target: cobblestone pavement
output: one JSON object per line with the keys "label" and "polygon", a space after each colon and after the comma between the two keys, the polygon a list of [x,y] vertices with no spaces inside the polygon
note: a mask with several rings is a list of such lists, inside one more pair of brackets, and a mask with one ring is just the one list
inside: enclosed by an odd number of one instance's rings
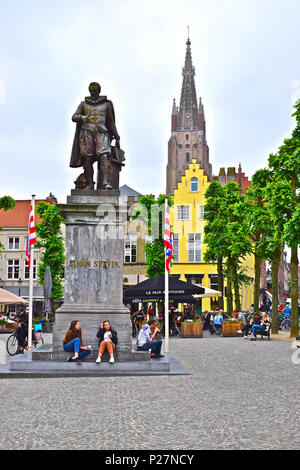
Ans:
{"label": "cobblestone pavement", "polygon": [[239,338],[206,337],[202,339],[170,338],[170,351],[192,375],[188,376],[113,377],[90,378],[4,379],[0,381],[1,399],[0,404],[1,422],[0,449],[148,449],[152,450],[219,449],[300,449],[299,414],[300,365],[292,364],[291,342],[259,340],[253,342]]}

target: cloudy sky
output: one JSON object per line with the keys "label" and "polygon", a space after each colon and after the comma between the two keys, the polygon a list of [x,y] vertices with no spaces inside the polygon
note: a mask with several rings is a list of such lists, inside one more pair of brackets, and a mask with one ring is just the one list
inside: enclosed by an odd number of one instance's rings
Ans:
{"label": "cloudy sky", "polygon": [[0,196],[8,194],[18,199],[29,198],[33,193],[39,197],[46,197],[50,191],[57,196],[60,202],[64,201],[80,171],[68,167],[75,125],[70,119],[80,101],[88,94],[87,87],[91,81],[100,81],[102,92],[114,102],[118,130],[121,136],[121,144],[126,153],[127,163],[121,177],[121,184],[126,184],[141,192],[158,194],[165,191],[165,169],[167,161],[167,143],[170,136],[170,117],[173,97],[179,101],[187,35],[189,24],[193,63],[196,69],[196,93],[204,99],[208,141],[213,172],[217,174],[221,166],[237,166],[241,162],[243,169],[250,178],[256,169],[266,166],[268,154],[277,150],[283,138],[289,135],[295,123],[291,117],[293,102],[300,97],[300,0],[142,0],[9,0],[0,0]]}

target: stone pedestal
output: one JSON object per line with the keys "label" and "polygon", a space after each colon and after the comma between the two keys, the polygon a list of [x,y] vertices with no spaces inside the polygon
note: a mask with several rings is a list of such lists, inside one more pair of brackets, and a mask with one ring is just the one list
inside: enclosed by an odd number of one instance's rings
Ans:
{"label": "stone pedestal", "polygon": [[[124,225],[126,218],[126,205],[120,207],[119,191],[113,190],[72,190],[71,195],[67,199],[67,203],[58,205],[59,210],[65,219],[66,229],[65,243],[66,251],[64,303],[56,312],[56,319],[53,332],[53,361],[65,361],[67,356],[62,347],[64,337],[72,320],[79,320],[82,329],[83,345],[92,345],[93,352],[85,360],[92,361],[96,359],[99,340],[96,335],[100,325],[104,320],[109,320],[113,329],[117,331],[119,340],[117,358],[121,361],[135,360],[137,355],[132,349],[132,342],[130,316],[129,312],[123,304],[123,259]],[[138,354],[138,359],[149,359],[149,353],[144,355]]]}

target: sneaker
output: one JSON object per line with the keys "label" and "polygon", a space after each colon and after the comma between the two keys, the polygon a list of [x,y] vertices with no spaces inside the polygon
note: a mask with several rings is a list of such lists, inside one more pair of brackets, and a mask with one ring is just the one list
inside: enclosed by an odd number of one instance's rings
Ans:
{"label": "sneaker", "polygon": [[254,337],[249,340],[251,341],[256,341],[256,337],[255,339]]}
{"label": "sneaker", "polygon": [[155,359],[162,358],[165,356],[160,354],[156,354],[152,356],[151,357]]}
{"label": "sneaker", "polygon": [[71,362],[82,363],[81,358],[80,360],[78,356],[77,358],[71,360],[73,361]]}
{"label": "sneaker", "polygon": [[101,357],[98,356],[96,360],[96,363],[100,363],[101,361]]}
{"label": "sneaker", "polygon": [[109,361],[110,363],[114,363],[115,362],[114,357],[110,357]]}
{"label": "sneaker", "polygon": [[70,356],[67,358],[67,362],[72,362],[72,356]]}
{"label": "sneaker", "polygon": [[91,345],[86,346],[88,347],[91,352],[92,350],[92,349]]}
{"label": "sneaker", "polygon": [[238,330],[237,333],[242,334],[243,334],[242,330]]}
{"label": "sneaker", "polygon": [[247,337],[245,334],[244,339],[248,339],[248,335]]}

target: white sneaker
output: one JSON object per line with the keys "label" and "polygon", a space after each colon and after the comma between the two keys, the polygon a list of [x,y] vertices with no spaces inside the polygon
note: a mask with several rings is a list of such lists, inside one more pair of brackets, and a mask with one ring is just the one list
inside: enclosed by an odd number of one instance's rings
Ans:
{"label": "white sneaker", "polygon": [[101,357],[98,356],[96,360],[96,363],[100,363],[101,361]]}
{"label": "white sneaker", "polygon": [[92,349],[91,345],[86,346],[88,347],[91,352],[92,350]]}
{"label": "white sneaker", "polygon": [[114,363],[115,361],[114,362],[114,357],[110,357],[109,361],[110,363]]}
{"label": "white sneaker", "polygon": [[237,333],[242,334],[243,333],[242,330],[238,330]]}
{"label": "white sneaker", "polygon": [[244,339],[248,339],[248,336],[244,336]]}

